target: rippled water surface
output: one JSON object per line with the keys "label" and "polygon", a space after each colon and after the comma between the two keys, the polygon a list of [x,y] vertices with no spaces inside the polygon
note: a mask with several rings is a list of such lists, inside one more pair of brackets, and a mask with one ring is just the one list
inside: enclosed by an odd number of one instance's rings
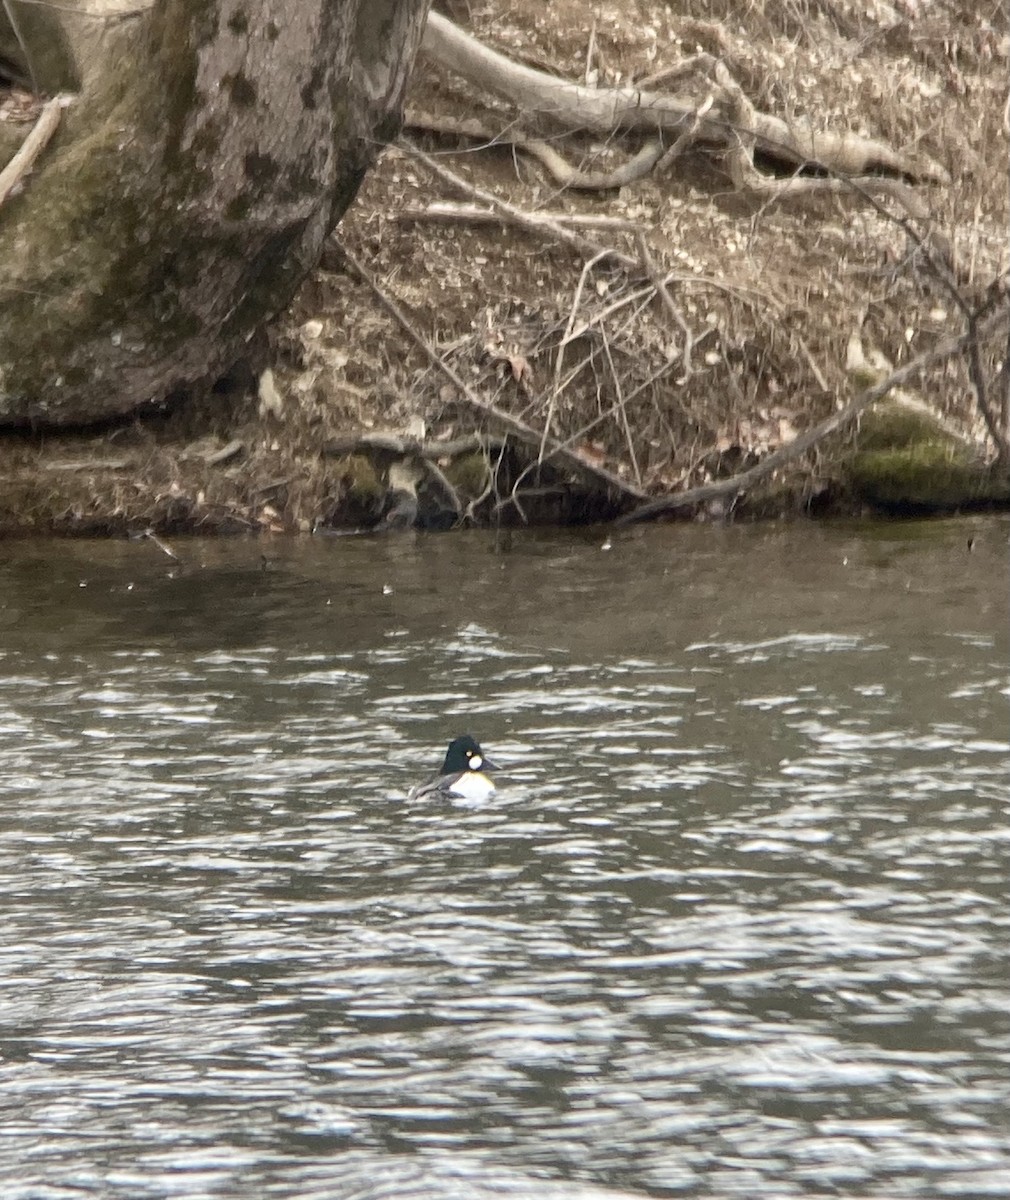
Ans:
{"label": "rippled water surface", "polygon": [[[676,526],[611,536],[600,533],[175,545],[181,567],[147,543],[6,544],[0,555],[0,1186],[3,1197],[432,1197],[609,1195],[882,1198],[1010,1195],[1010,780],[1006,522],[724,530]],[[469,730],[501,765],[498,794],[480,806],[405,799],[408,788],[438,766],[449,737]]]}

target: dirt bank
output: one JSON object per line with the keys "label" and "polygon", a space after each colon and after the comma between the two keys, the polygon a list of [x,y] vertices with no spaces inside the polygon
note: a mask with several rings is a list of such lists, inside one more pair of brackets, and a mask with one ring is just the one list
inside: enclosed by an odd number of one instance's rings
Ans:
{"label": "dirt bank", "polygon": [[[647,85],[690,55],[722,63],[752,109],[875,140],[930,167],[906,185],[932,217],[915,219],[885,191],[822,190],[784,197],[741,187],[726,151],[695,143],[655,171],[617,187],[562,187],[536,154],[512,141],[513,109],[426,61],[418,65],[404,145],[387,151],[295,302],[227,382],[127,423],[76,433],[25,431],[0,436],[0,530],[9,533],[231,532],[372,526],[389,511],[439,528],[455,521],[590,520],[624,513],[648,496],[707,485],[758,464],[847,403],[853,396],[852,345],[899,365],[960,329],[956,295],[972,303],[1007,264],[1006,135],[1002,126],[1010,43],[1004,10],[956,0],[807,4],[773,0],[740,8],[729,0],[674,0],[669,4],[516,1],[451,8],[461,25],[520,61],[589,85]],[[732,511],[760,514],[861,507],[846,466],[856,424],[747,489]],[[972,445],[985,446],[985,431],[962,360],[931,369],[917,393]],[[569,166],[596,177],[620,168],[646,144],[646,135],[565,135],[547,139]],[[430,210],[436,200],[485,208],[482,191],[529,213],[580,220],[565,227],[613,254],[582,270],[593,252],[573,250],[552,234],[457,210]],[[459,454],[422,456],[393,472],[398,494],[390,497],[388,470],[401,456],[378,433],[394,433],[407,451],[442,437],[460,442]],[[687,515],[723,516],[729,505],[719,498],[687,509]],[[753,160],[770,180],[786,177],[781,163],[765,163],[758,147]],[[461,117],[473,120],[493,138],[453,130]],[[981,365],[992,374],[1000,346],[986,344]],[[413,147],[460,177],[452,186]],[[455,382],[424,353],[425,342],[455,374]],[[949,254],[946,284],[929,254]],[[707,95],[696,79],[690,92],[701,112]],[[561,446],[536,469],[537,451]],[[464,439],[475,430],[489,435],[481,445]]]}

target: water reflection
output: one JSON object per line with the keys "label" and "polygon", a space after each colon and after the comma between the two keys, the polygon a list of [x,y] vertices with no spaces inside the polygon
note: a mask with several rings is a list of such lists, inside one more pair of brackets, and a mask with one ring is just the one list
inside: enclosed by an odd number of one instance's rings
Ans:
{"label": "water reflection", "polygon": [[[1004,523],[976,524],[976,552],[965,555],[965,526],[634,531],[603,552],[598,537],[517,536],[504,554],[485,536],[282,544],[244,544],[179,543],[181,570],[144,545],[12,546],[0,566],[3,594],[0,1007],[0,1162],[16,1196],[552,1196],[544,1180],[626,1194],[752,1196],[978,1196],[1010,1193],[1007,724]],[[407,802],[408,786],[437,766],[449,735],[470,728],[505,767],[500,794],[483,806]]]}

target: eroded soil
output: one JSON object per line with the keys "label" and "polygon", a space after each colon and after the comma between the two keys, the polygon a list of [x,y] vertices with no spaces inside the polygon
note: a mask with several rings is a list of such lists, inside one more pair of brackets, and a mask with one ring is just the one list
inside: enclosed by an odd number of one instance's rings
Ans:
{"label": "eroded soil", "polygon": [[[771,201],[738,193],[720,156],[693,147],[666,170],[614,190],[559,189],[540,164],[512,146],[429,132],[408,121],[402,144],[385,150],[317,270],[245,365],[210,395],[190,398],[125,423],[88,432],[8,432],[0,443],[0,526],[10,532],[73,533],[291,531],[374,524],[384,511],[388,456],[326,454],[334,440],[384,430],[436,439],[494,427],[418,348],[417,336],[436,350],[481,400],[610,472],[634,493],[653,494],[695,486],[750,466],[845,403],[854,388],[846,365],[853,337],[896,365],[960,327],[954,292],[924,257],[900,208],[857,192]],[[870,137],[930,160],[950,182],[916,186],[950,248],[957,294],[971,301],[1007,266],[1007,136],[1003,124],[1010,42],[1004,8],[958,0],[800,1],[673,0],[669,3],[511,0],[449,7],[450,15],[488,43],[528,64],[591,85],[638,83],[701,51],[721,59],[756,109]],[[588,519],[618,512],[632,501],[556,460],[531,470],[536,451],[517,445],[473,461],[442,464],[475,520]],[[619,218],[632,230],[581,229],[599,248],[619,247],[640,266],[595,265],[543,232],[462,218],[436,220],[427,210],[434,201],[474,202],[436,177],[410,147],[431,155],[470,185],[531,213]],[[745,511],[769,513],[848,503],[837,473],[838,439],[774,475],[747,500]],[[497,135],[509,128],[513,110],[421,60],[408,104],[411,115],[478,118]],[[964,368],[954,362],[930,374],[921,395],[968,435],[985,441]],[[550,137],[572,166],[608,172],[640,148],[642,138]],[[410,332],[378,299],[377,288],[399,305]],[[669,303],[657,293],[649,273],[666,278]]]}

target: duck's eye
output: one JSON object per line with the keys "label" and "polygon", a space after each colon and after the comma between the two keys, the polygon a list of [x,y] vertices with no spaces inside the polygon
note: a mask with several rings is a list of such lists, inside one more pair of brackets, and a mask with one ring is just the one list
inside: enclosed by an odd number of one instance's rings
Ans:
{"label": "duck's eye", "polygon": [[469,758],[469,768],[475,771],[480,769],[482,765],[482,757],[478,754],[471,754]]}

